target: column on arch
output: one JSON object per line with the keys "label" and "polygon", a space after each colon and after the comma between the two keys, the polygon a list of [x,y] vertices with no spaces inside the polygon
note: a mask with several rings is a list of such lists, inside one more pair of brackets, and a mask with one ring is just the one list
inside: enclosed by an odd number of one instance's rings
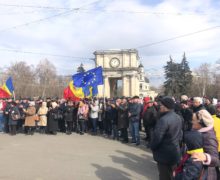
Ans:
{"label": "column on arch", "polygon": [[125,75],[125,76],[122,77],[122,83],[123,87],[122,94],[123,96],[128,97],[130,96],[130,91],[131,93],[130,88],[130,77]]}
{"label": "column on arch", "polygon": [[110,97],[110,89],[109,78],[106,76],[104,76],[104,96],[108,98]]}

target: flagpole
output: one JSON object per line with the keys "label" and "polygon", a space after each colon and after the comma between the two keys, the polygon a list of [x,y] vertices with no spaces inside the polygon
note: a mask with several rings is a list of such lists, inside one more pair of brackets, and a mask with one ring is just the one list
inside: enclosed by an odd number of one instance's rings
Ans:
{"label": "flagpole", "polygon": [[106,107],[105,94],[105,77],[104,77],[103,90],[103,96],[104,106],[104,110]]}
{"label": "flagpole", "polygon": [[13,90],[13,96],[15,102],[16,99],[15,92]]}

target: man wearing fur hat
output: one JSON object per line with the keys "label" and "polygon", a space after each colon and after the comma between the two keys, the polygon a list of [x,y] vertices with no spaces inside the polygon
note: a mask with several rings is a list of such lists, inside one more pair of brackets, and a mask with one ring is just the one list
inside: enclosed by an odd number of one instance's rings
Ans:
{"label": "man wearing fur hat", "polygon": [[160,118],[157,122],[153,132],[151,143],[151,148],[153,152],[153,155],[154,159],[157,163],[158,168],[159,172],[159,176],[160,180],[168,180],[172,179],[172,173],[175,166],[176,166],[180,159],[180,143],[182,139],[182,126],[183,122],[181,117],[174,112],[175,103],[171,97],[163,97],[160,101]]}

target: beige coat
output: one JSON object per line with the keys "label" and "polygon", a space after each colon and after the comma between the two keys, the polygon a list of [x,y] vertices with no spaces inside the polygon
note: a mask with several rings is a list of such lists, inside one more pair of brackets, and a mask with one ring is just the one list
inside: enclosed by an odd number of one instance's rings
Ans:
{"label": "beige coat", "polygon": [[48,108],[46,106],[46,102],[43,102],[42,105],[42,107],[40,107],[37,114],[38,114],[39,118],[38,126],[47,126],[47,118]]}
{"label": "beige coat", "polygon": [[34,106],[30,106],[30,108],[29,106],[25,112],[26,115],[25,120],[25,126],[33,126],[31,127],[35,126],[36,114],[36,108]]}

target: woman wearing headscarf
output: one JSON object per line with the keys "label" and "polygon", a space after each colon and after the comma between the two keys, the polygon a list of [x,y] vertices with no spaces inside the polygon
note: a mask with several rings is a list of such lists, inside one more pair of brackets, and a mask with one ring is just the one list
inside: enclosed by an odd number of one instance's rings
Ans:
{"label": "woman wearing headscarf", "polygon": [[48,113],[48,121],[47,126],[48,124],[47,129],[49,134],[53,134],[56,135],[58,130],[58,125],[59,115],[59,111],[58,104],[56,102],[52,102],[51,105],[51,107]]}
{"label": "woman wearing headscarf", "polygon": [[217,173],[216,168],[219,164],[218,151],[218,144],[214,130],[213,125],[214,127],[214,121],[210,113],[206,110],[203,109],[193,114],[192,127],[193,129],[199,131],[201,134],[202,132],[204,146],[203,144],[204,153],[200,152],[197,152],[192,155],[194,159],[194,161],[202,161],[204,166],[204,171],[202,177],[202,179],[209,180],[217,180]]}
{"label": "woman wearing headscarf", "polygon": [[36,112],[35,103],[36,102],[33,101],[29,102],[29,105],[26,111],[24,108],[23,110],[25,114],[25,126],[27,135],[33,135],[34,133],[35,128],[36,124],[35,125],[36,116]]}
{"label": "woman wearing headscarf", "polygon": [[40,133],[44,134],[46,129],[47,123],[47,115],[48,111],[47,104],[46,102],[42,102],[42,103],[39,109],[37,115],[38,113],[39,119],[38,126],[40,126]]}

